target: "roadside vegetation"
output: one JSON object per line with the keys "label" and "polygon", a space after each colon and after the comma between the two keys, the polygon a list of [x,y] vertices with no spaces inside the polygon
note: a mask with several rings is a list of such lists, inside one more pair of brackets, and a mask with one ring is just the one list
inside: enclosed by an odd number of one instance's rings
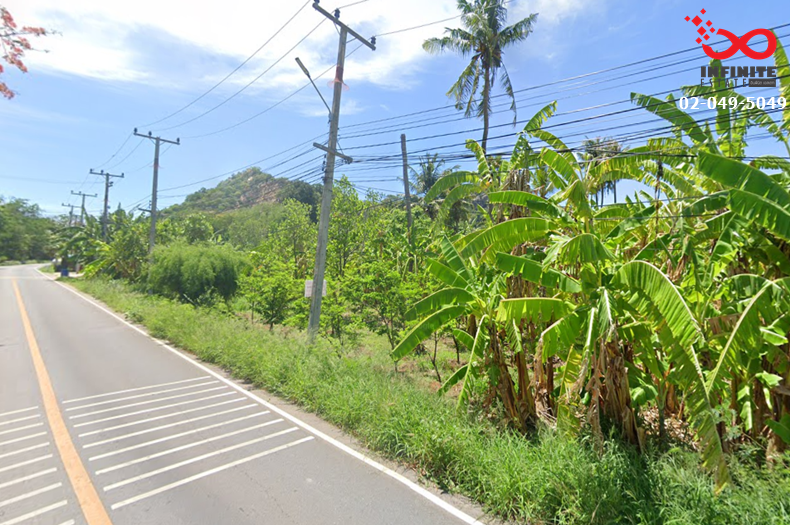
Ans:
{"label": "roadside vegetation", "polygon": [[602,450],[596,450],[592,434],[586,430],[574,439],[543,425],[527,436],[505,427],[481,407],[458,411],[453,400],[435,395],[431,388],[429,369],[395,372],[388,357],[389,345],[385,337],[366,335],[359,344],[338,357],[334,346],[323,340],[311,349],[300,332],[282,326],[272,331],[264,324],[253,324],[221,310],[195,307],[139,291],[125,281],[96,279],[69,281],[147,328],[151,333],[230,371],[235,376],[297,403],[353,434],[372,449],[411,466],[445,490],[467,495],[482,504],[490,513],[524,523],[548,523],[741,524],[782,524],[790,521],[790,486],[785,465],[762,469],[754,459],[759,447],[741,447],[727,458],[734,484],[717,496],[710,476],[699,469],[699,455],[679,441],[663,452],[651,444],[642,454],[619,438],[613,429]]}
{"label": "roadside vegetation", "polygon": [[22,199],[5,199],[0,195],[0,264],[5,265],[17,264],[41,260],[49,261],[56,249],[54,240],[53,231],[59,226],[56,222],[43,216],[38,206]]}
{"label": "roadside vegetation", "polygon": [[[514,93],[503,60],[504,50],[526,39],[538,22],[535,14],[509,25],[504,1],[458,1],[462,26],[424,43],[426,52],[452,51],[470,60],[449,93],[460,110],[483,121],[483,140],[466,142],[477,168],[463,171],[432,153],[411,166],[413,226],[407,227],[405,200],[371,191],[362,196],[345,175],[335,181],[327,258],[327,289],[317,343],[305,342],[309,303],[303,296],[305,280],[312,278],[317,232],[319,186],[275,178],[252,167],[163,211],[156,229],[156,249],[148,253],[149,217],[120,209],[110,215],[105,236],[99,219],[89,216],[78,224],[49,221],[24,200],[0,201],[0,261],[57,257],[84,267],[84,278],[72,282],[162,338],[258,386],[296,402],[354,434],[369,447],[410,466],[445,490],[467,495],[496,516],[524,523],[790,524],[790,161],[790,107],[759,109],[722,83],[681,87],[684,96],[727,101],[709,123],[681,110],[672,94],[663,99],[632,92],[633,109],[662,120],[665,131],[629,148],[608,137],[595,137],[574,148],[552,133],[556,101],[530,117],[507,156],[487,152],[492,93],[497,85],[516,110]],[[790,100],[790,66],[780,42],[774,55],[781,96]],[[749,138],[769,138],[779,155],[748,156]],[[624,181],[637,191],[617,197]]]}

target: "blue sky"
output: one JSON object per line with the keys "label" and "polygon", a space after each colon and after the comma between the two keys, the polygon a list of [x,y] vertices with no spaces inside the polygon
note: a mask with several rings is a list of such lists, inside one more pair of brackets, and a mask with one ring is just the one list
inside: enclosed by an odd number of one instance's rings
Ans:
{"label": "blue sky", "polygon": [[[160,175],[160,207],[175,203],[202,186],[211,187],[237,169],[254,163],[272,174],[317,181],[322,161],[309,144],[327,131],[326,111],[313,88],[305,89],[273,109],[231,129],[216,133],[262,112],[304,85],[305,78],[293,60],[298,55],[315,76],[334,64],[337,34],[327,21],[277,64],[272,65],[324,18],[301,0],[258,2],[227,0],[222,3],[192,2],[189,9],[173,0],[114,2],[45,0],[5,0],[4,4],[22,25],[42,25],[60,32],[35,43],[50,52],[28,54],[29,74],[7,71],[2,78],[19,94],[11,101],[0,100],[1,142],[0,195],[26,198],[41,205],[48,214],[63,213],[62,203],[79,203],[70,190],[102,194],[102,178],[88,175],[91,167],[127,175],[111,189],[111,206],[147,204],[151,180],[152,143],[129,135],[135,127],[181,141],[181,146],[163,147]],[[698,68],[709,60],[695,42],[695,26],[683,20],[705,8],[713,23],[740,36],[753,29],[790,23],[790,14],[784,1],[740,2],[632,1],[620,0],[513,0],[509,5],[511,22],[532,12],[540,13],[534,32],[527,41],[507,51],[505,61],[517,94],[520,122],[552,100],[558,99],[558,113],[548,124],[561,124],[551,130],[572,146],[597,135],[617,136],[662,125],[645,111],[580,120],[630,108],[631,91],[652,94],[699,82]],[[462,119],[444,94],[465,65],[462,59],[451,55],[431,56],[420,49],[423,40],[459,23],[453,21],[380,37],[376,52],[361,47],[347,60],[341,119],[341,147],[362,162],[338,169],[365,191],[368,187],[400,192],[399,135],[406,132],[410,152],[462,153],[465,138],[480,139],[480,121]],[[340,18],[364,35],[384,34],[456,15],[454,0],[403,0],[397,3],[369,0],[343,9]],[[495,114],[491,136],[509,135],[489,142],[489,151],[508,151],[514,140],[513,114],[504,106]],[[296,12],[296,18],[253,59],[215,90],[170,119],[151,124],[192,102],[248,57]],[[754,129],[749,153],[787,155]],[[567,79],[694,47],[694,51],[572,80]],[[269,71],[229,101],[204,116],[200,116],[235,93],[271,66]],[[331,100],[330,76],[316,80],[326,99]],[[742,89],[744,95],[778,96],[777,90]],[[329,9],[355,0],[324,0],[322,6]],[[730,63],[750,66],[753,61],[737,53]],[[100,213],[100,199],[88,199],[88,211]],[[409,114],[413,116],[371,124],[359,124]],[[790,33],[790,27],[777,30],[780,36]],[[787,49],[790,36],[781,38]]]}

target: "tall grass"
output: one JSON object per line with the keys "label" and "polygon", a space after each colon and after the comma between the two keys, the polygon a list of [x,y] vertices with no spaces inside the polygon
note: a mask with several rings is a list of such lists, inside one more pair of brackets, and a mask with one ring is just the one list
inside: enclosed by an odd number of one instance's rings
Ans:
{"label": "tall grass", "polygon": [[667,453],[636,454],[630,447],[610,440],[600,456],[583,438],[571,439],[545,428],[529,439],[495,427],[492,423],[456,411],[452,403],[432,393],[403,374],[395,374],[384,349],[342,357],[327,346],[308,347],[300,333],[286,335],[251,326],[246,322],[220,313],[138,293],[120,282],[76,281],[75,286],[99,299],[147,327],[151,333],[230,371],[235,376],[294,401],[358,437],[369,447],[413,467],[447,491],[465,494],[484,506],[491,514],[525,523],[578,524],[640,523],[649,524],[790,524],[790,474],[784,464],[765,470],[731,457],[735,486],[716,497],[711,479],[701,471],[697,454],[677,449]]}

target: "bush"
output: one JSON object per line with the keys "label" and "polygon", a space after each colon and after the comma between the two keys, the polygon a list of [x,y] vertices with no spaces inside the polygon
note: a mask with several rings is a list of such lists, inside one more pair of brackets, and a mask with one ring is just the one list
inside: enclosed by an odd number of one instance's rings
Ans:
{"label": "bush", "polygon": [[197,304],[211,304],[220,298],[226,301],[234,295],[237,289],[240,276],[247,264],[245,257],[231,247],[209,244],[189,245],[178,243],[155,248],[148,276],[148,283],[152,291],[158,294]]}

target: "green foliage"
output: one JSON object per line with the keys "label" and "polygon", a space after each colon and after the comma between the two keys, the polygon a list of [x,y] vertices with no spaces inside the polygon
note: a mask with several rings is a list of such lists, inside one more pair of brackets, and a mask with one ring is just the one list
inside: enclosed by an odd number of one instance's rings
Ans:
{"label": "green foliage", "polygon": [[334,183],[332,204],[329,228],[329,243],[327,249],[327,266],[332,274],[341,277],[345,274],[345,269],[355,254],[363,233],[359,225],[359,219],[363,212],[363,204],[355,188],[345,175]]}
{"label": "green foliage", "polygon": [[230,247],[207,244],[191,245],[177,243],[167,246],[157,247],[154,252],[148,276],[148,284],[155,293],[197,304],[211,304],[218,299],[227,300],[237,291],[240,276],[247,262],[241,254]]}
{"label": "green foliage", "polygon": [[6,201],[0,196],[0,261],[11,260],[22,260],[20,261],[43,259],[48,260],[53,254],[54,250],[52,232],[56,225],[52,220],[43,217],[38,206],[21,199],[11,199]]}
{"label": "green foliage", "polygon": [[271,330],[275,324],[280,324],[289,317],[291,306],[299,296],[300,291],[300,282],[294,278],[287,264],[272,251],[264,253],[252,252],[250,256],[251,270],[240,279],[240,292],[247,301],[253,313],[258,313],[267,324]]}
{"label": "green foliage", "polygon": [[344,292],[355,300],[351,308],[360,315],[362,320],[371,331],[386,336],[392,348],[394,348],[406,323],[406,313],[411,303],[423,293],[425,279],[411,272],[401,273],[392,260],[381,259],[363,263],[350,269],[349,276],[344,285],[349,288]]}

